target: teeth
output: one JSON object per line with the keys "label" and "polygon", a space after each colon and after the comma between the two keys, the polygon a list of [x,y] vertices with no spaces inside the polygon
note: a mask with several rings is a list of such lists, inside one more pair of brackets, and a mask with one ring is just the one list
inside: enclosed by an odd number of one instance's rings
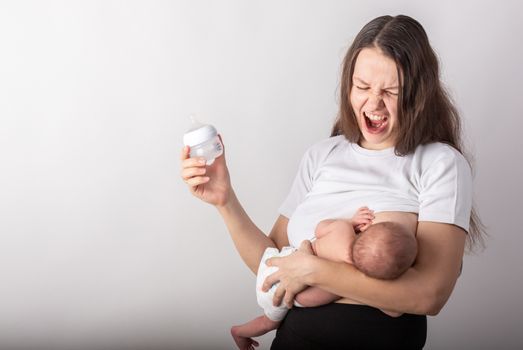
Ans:
{"label": "teeth", "polygon": [[373,121],[377,121],[384,120],[386,117],[385,116],[373,115],[365,113],[365,114],[369,119]]}

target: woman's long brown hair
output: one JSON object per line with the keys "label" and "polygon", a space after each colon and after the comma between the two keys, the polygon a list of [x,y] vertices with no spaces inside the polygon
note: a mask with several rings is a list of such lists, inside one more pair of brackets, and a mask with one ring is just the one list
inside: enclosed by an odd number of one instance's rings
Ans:
{"label": "woman's long brown hair", "polygon": [[[394,152],[401,157],[414,152],[417,146],[433,142],[440,142],[448,144],[463,154],[463,147],[461,141],[461,123],[459,113],[440,81],[438,59],[430,44],[426,33],[420,23],[408,16],[399,15],[397,16],[382,16],[374,19],[363,27],[348,50],[343,62],[340,93],[340,109],[330,136],[343,134],[350,142],[359,142],[362,136],[349,97],[352,86],[352,77],[356,60],[361,50],[365,48],[374,47],[395,61],[400,85],[398,100],[398,134]],[[477,246],[484,247],[485,229],[474,208],[472,208],[469,232],[467,236],[467,247],[470,252]]]}

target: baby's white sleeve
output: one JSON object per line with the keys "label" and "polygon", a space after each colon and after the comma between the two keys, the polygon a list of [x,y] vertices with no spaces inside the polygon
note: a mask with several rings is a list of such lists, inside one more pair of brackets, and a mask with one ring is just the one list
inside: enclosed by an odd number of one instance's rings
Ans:
{"label": "baby's white sleeve", "polygon": [[288,218],[290,218],[296,208],[303,200],[305,196],[311,189],[316,165],[314,159],[312,150],[310,147],[305,153],[301,160],[298,170],[288,195],[278,210],[280,214]]}
{"label": "baby's white sleeve", "polygon": [[427,169],[424,169],[421,178],[421,189],[419,197],[420,203],[419,216],[418,221],[430,221],[454,224],[462,228],[468,232],[469,228],[469,223],[472,205],[472,176],[470,166],[464,157],[458,151],[450,151],[446,152],[442,152],[430,165]]}

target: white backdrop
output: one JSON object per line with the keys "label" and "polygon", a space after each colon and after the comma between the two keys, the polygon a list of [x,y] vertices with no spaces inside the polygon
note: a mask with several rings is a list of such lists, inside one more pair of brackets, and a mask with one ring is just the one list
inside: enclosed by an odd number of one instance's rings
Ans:
{"label": "white backdrop", "polygon": [[[255,303],[254,277],[241,261],[216,210],[191,196],[179,176],[180,142],[191,112],[216,126],[223,136],[233,184],[243,206],[261,229],[268,233],[291,183],[303,152],[310,144],[328,136],[336,112],[341,59],[356,34],[365,23],[382,14],[407,14],[422,22],[442,63],[442,76],[462,112],[468,149],[475,155],[475,196],[477,207],[491,235],[484,253],[465,258],[464,272],[448,304],[438,316],[429,318],[427,349],[506,349],[522,347],[523,275],[520,269],[523,238],[516,222],[522,190],[521,92],[523,55],[521,14],[523,6],[519,1],[243,1],[231,1],[0,1],[0,348],[108,348],[232,349],[229,328],[262,313]],[[261,337],[262,349],[268,349],[273,334]]]}

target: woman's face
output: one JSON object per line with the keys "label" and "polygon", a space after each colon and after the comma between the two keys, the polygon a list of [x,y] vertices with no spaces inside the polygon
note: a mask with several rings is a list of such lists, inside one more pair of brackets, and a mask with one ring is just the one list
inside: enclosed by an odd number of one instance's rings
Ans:
{"label": "woman's face", "polygon": [[397,128],[397,107],[399,87],[398,75],[395,62],[390,58],[386,56],[378,49],[373,47],[361,50],[356,60],[352,81],[352,86],[349,97],[362,135],[361,146],[368,149],[378,150],[392,147],[396,144]]}

